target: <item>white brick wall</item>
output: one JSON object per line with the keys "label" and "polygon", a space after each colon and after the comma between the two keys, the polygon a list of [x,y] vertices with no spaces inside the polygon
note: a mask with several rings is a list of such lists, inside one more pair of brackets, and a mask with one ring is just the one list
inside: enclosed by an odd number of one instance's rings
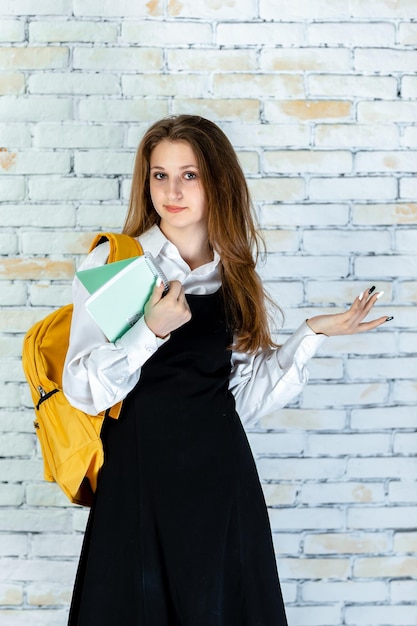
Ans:
{"label": "white brick wall", "polygon": [[144,129],[166,113],[197,112],[219,122],[236,147],[249,182],[270,254],[261,270],[271,292],[285,310],[285,325],[280,338],[315,311],[342,310],[362,290],[374,283],[386,293],[377,306],[381,314],[393,314],[396,319],[372,334],[329,340],[312,364],[310,385],[292,406],[267,416],[250,435],[268,503],[290,626],[414,626],[417,622],[417,462],[416,458],[417,254],[417,78],[417,8],[415,0],[230,0],[224,3],[205,0],[135,2],[123,0],[0,0],[0,355],[0,623],[5,625],[64,626],[87,512],[68,504],[58,488],[42,481],[42,462],[33,432],[31,403],[20,365],[21,342],[26,329],[49,310],[70,300],[70,280],[94,231],[119,228],[123,222],[135,149]]}

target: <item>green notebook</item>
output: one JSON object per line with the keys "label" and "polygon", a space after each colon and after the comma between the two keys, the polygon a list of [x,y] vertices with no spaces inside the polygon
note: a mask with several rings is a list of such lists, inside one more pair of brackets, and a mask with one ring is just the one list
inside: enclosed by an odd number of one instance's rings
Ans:
{"label": "green notebook", "polygon": [[114,342],[136,323],[143,314],[144,307],[152,292],[158,278],[162,280],[167,292],[169,283],[149,252],[143,255],[75,273],[91,295],[87,299],[85,305],[88,312],[99,326],[109,341]]}

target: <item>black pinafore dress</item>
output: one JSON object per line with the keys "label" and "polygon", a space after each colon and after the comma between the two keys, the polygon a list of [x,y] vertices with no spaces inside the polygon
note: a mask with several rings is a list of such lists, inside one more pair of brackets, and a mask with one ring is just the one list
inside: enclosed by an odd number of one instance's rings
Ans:
{"label": "black pinafore dress", "polygon": [[210,295],[186,295],[192,314],[192,320],[171,334],[171,338],[143,366],[139,382],[126,399],[119,420],[106,419],[102,432],[105,460],[87,527],[76,580],[69,620],[69,626],[287,626],[277,571],[267,512],[252,454],[228,387],[230,371],[230,340],[220,291]]}

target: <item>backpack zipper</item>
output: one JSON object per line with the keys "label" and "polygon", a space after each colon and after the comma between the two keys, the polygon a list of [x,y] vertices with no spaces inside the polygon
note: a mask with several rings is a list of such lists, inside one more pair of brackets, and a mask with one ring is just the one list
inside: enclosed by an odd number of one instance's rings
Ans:
{"label": "backpack zipper", "polygon": [[47,393],[40,384],[37,388],[39,392],[40,396],[40,398],[36,406],[36,409],[39,410],[41,404],[50,397],[59,391],[60,390],[56,388],[51,391]]}

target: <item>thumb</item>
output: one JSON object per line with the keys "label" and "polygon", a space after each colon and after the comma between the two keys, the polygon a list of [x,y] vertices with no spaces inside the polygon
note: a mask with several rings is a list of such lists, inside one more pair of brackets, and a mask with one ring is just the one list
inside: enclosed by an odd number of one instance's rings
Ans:
{"label": "thumb", "polygon": [[163,281],[159,278],[157,278],[157,280],[151,295],[149,302],[152,306],[156,305],[161,299],[164,291],[164,286]]}

